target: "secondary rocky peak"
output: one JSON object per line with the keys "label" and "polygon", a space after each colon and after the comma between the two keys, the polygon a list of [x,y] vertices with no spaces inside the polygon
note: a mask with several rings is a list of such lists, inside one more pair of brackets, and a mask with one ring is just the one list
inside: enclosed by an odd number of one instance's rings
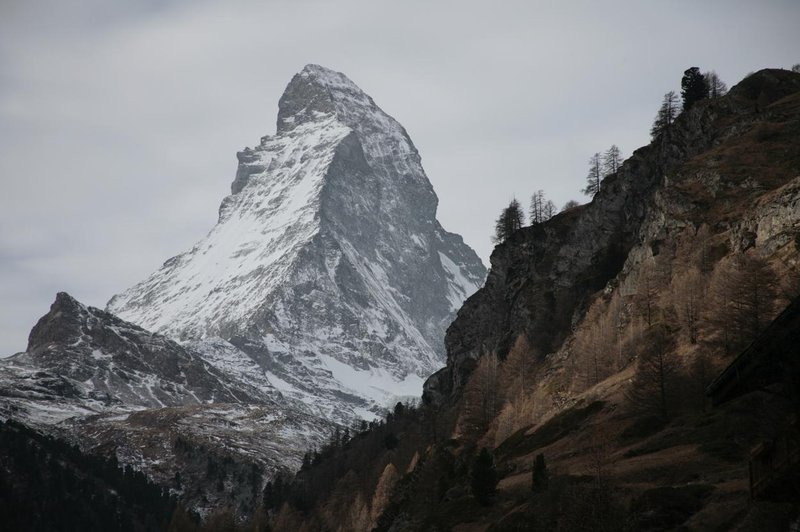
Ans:
{"label": "secondary rocky peak", "polygon": [[70,307],[83,307],[80,303],[68,293],[63,291],[57,293],[54,302],[51,307],[51,311],[55,308],[59,308],[63,306]]}
{"label": "secondary rocky peak", "polygon": [[70,315],[80,314],[86,310],[86,307],[68,293],[63,291],[57,293],[55,299],[51,305],[49,312],[45,317],[49,316],[56,317],[61,317],[65,314]]}
{"label": "secondary rocky peak", "polygon": [[59,292],[51,306],[49,312],[40,318],[29,334],[27,351],[31,352],[50,342],[63,342],[76,335],[82,318],[87,312],[87,308],[66,292]]}
{"label": "secondary rocky peak", "polygon": [[33,381],[40,380],[35,371],[43,371],[45,385],[53,379],[47,374],[55,375],[60,386],[68,384],[72,399],[100,402],[88,407],[103,411],[113,406],[162,407],[215,401],[226,402],[270,402],[277,393],[265,378],[256,387],[251,384],[257,377],[258,368],[251,368],[250,383],[239,381],[214,368],[196,353],[161,335],[149,332],[108,312],[82,304],[64,291],[57,296],[48,313],[41,318],[30,332],[28,351],[17,356],[5,367],[0,366],[0,396],[4,395],[3,371],[19,374],[34,372]]}

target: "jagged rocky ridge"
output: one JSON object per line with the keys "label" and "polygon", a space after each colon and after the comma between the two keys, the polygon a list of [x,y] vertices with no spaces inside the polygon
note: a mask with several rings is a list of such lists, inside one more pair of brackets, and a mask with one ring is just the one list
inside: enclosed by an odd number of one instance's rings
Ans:
{"label": "jagged rocky ridge", "polygon": [[444,363],[443,334],[455,311],[484,279],[486,269],[460,236],[446,232],[435,218],[437,199],[421,166],[419,155],[402,127],[343,75],[311,64],[293,78],[280,101],[277,134],[238,154],[239,167],[229,196],[222,201],[217,226],[191,250],[170,260],[147,280],[110,300],[106,311],[85,306],[63,292],[31,332],[28,350],[0,362],[0,415],[80,443],[85,450],[114,456],[178,492],[185,503],[204,512],[222,503],[247,514],[256,505],[260,484],[277,470],[297,467],[304,452],[326,441],[334,424],[374,417],[403,396],[419,395],[423,379]]}
{"label": "jagged rocky ridge", "polygon": [[[80,444],[85,451],[114,456],[122,463],[145,471],[154,481],[178,490],[186,503],[200,510],[214,507],[217,502],[235,503],[239,509],[252,508],[256,501],[251,486],[230,485],[228,493],[220,493],[207,483],[207,462],[222,461],[232,471],[258,469],[258,478],[298,462],[303,451],[302,445],[320,445],[325,439],[319,419],[303,404],[282,396],[254,364],[245,377],[218,369],[198,353],[163,336],[149,332],[100,309],[84,306],[66,293],[59,293],[48,314],[42,317],[31,332],[27,350],[4,360],[0,367],[0,417],[19,420],[32,427]],[[175,485],[176,472],[183,482]]]}
{"label": "jagged rocky ridge", "polygon": [[236,379],[213,367],[196,354],[163,336],[151,333],[104,311],[83,305],[64,292],[58,294],[48,314],[42,317],[30,333],[27,350],[10,358],[3,370],[25,372],[28,367],[40,368],[49,375],[46,380],[34,375],[52,394],[67,399],[78,399],[86,402],[95,401],[100,409],[116,406],[151,408],[218,402],[268,403],[280,394],[264,379],[257,386]]}

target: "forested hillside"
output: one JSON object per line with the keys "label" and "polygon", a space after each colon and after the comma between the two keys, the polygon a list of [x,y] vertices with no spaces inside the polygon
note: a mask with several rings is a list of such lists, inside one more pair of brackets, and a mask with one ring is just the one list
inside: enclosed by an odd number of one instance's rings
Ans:
{"label": "forested hillside", "polygon": [[742,388],[750,373],[731,383],[735,393],[709,398],[709,385],[800,292],[800,73],[763,69],[734,86],[727,95],[695,101],[603,181],[591,203],[566,210],[541,223],[513,229],[493,251],[487,284],[465,303],[447,334],[448,366],[427,380],[422,406],[400,406],[383,422],[347,438],[335,438],[323,452],[311,457],[296,478],[268,486],[265,510],[277,530],[604,530],[718,529],[779,530],[797,517],[797,475],[788,474],[788,487],[750,501],[749,468],[761,456],[750,451],[765,442],[796,442],[797,395],[789,392],[796,365],[783,363],[796,354],[794,322],[783,320],[775,325],[788,340],[766,347],[756,360],[788,369],[761,373],[757,385]]}
{"label": "forested hillside", "polygon": [[[44,436],[11,420],[0,424],[0,530],[16,531],[29,530],[119,530],[130,531],[165,530],[170,523],[176,508],[176,499],[170,496],[166,490],[149,482],[143,474],[128,467],[122,469],[116,461],[84,454],[76,447],[49,436]],[[190,524],[193,520],[187,515],[182,515]]]}

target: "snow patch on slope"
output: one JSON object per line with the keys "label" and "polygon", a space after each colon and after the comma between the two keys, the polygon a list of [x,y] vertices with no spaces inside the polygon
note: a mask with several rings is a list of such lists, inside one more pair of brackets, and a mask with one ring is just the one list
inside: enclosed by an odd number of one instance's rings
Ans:
{"label": "snow patch on slope", "polygon": [[147,329],[184,339],[203,338],[223,333],[227,327],[243,322],[263,304],[264,296],[285,282],[299,251],[319,230],[318,204],[324,177],[338,144],[351,131],[333,116],[324,114],[317,122],[301,124],[290,131],[274,137],[265,137],[255,152],[255,163],[266,169],[251,176],[242,191],[226,198],[222,204],[219,222],[206,237],[189,251],[168,261],[152,277],[109,301],[108,310]]}
{"label": "snow patch on slope", "polygon": [[452,311],[457,311],[466,299],[480,287],[480,283],[476,279],[468,277],[460,267],[444,253],[439,252],[439,257],[448,279],[448,298]]}

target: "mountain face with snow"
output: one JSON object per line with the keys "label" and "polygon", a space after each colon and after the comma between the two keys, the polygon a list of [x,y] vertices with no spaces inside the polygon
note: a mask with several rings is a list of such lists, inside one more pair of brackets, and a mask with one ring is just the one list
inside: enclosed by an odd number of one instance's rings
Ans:
{"label": "mountain face with snow", "polygon": [[[58,294],[49,311],[32,329],[26,351],[0,361],[0,420],[12,419],[80,445],[86,453],[113,455],[119,462],[146,473],[153,480],[178,492],[184,503],[202,512],[221,504],[233,505],[242,512],[256,504],[261,477],[297,464],[308,447],[321,446],[327,435],[319,418],[302,403],[282,395],[270,383],[264,371],[218,348],[215,357],[206,352],[200,353],[156,333],[152,333],[100,309],[85,306],[64,292]],[[209,468],[217,475],[216,482],[209,482]],[[235,478],[250,478],[249,483],[233,482]],[[221,481],[227,490],[216,489]]]}
{"label": "mountain face with snow", "polygon": [[134,408],[152,408],[220,402],[226,403],[235,402],[263,403],[280,394],[265,381],[256,386],[226,374],[212,366],[196,354],[165,337],[151,333],[101,310],[83,305],[64,292],[58,294],[49,312],[39,320],[30,333],[27,350],[10,358],[2,369],[13,372],[27,368],[42,368],[52,379],[38,378],[40,383],[51,383],[50,388],[62,398],[77,399],[87,403],[96,402],[99,411],[119,404]]}
{"label": "mountain face with snow", "polygon": [[106,311],[87,306],[62,292],[31,332],[26,351],[0,361],[0,419],[13,419],[80,444],[88,452],[111,455],[179,493],[184,503],[202,512],[219,505],[233,505],[244,513],[256,504],[262,480],[277,470],[298,467],[305,450],[324,445],[334,425],[372,417],[405,396],[420,396],[424,379],[444,365],[444,333],[460,305],[485,280],[485,267],[459,236],[446,232],[436,220],[437,198],[421,166],[419,154],[404,129],[344,75],[310,64],[292,79],[280,100],[277,133],[238,154],[239,166],[228,197],[221,202],[218,224],[192,249],[167,261],[155,274],[109,301]]}
{"label": "mountain face with snow", "polygon": [[217,226],[190,250],[171,259],[147,279],[109,300],[107,311],[191,347],[224,370],[229,359],[257,366],[284,395],[302,400],[319,414],[345,419],[368,415],[399,396],[420,394],[422,380],[444,364],[443,334],[462,302],[482,284],[486,270],[475,253],[456,235],[446,232],[436,219],[437,198],[421,166],[420,157],[404,128],[343,74],[310,64],[292,79],[280,100],[276,135],[262,138],[258,146],[238,152],[239,166],[229,195],[221,203]]}

